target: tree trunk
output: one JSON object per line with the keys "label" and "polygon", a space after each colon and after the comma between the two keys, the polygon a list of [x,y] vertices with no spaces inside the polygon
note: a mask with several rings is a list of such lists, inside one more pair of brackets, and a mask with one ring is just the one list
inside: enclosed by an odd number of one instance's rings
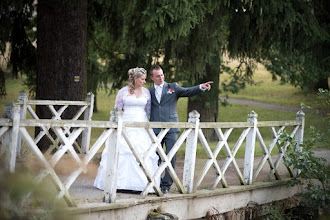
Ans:
{"label": "tree trunk", "polygon": [[[87,0],[67,1],[60,1],[38,0],[37,29],[37,66],[36,89],[36,99],[47,100],[84,100],[86,93],[86,82],[87,40]],[[37,107],[37,113],[40,118],[50,118],[52,117],[48,109],[44,107]],[[76,108],[70,108],[65,111],[62,116],[63,119],[70,119],[76,114]],[[41,150],[46,150],[48,147],[46,138],[44,137],[39,146]]]}
{"label": "tree trunk", "polygon": [[[209,81],[213,81],[212,87],[210,91],[206,91],[198,96],[190,97],[188,101],[188,113],[194,110],[198,111],[200,114],[200,122],[217,122],[218,116],[218,109],[219,79],[219,75],[220,61],[219,57],[214,57],[212,64],[205,64],[206,76],[198,81],[202,83]],[[209,140],[216,140],[217,138],[214,130],[209,130],[204,130],[205,137]]]}
{"label": "tree trunk", "polygon": [[320,88],[329,90],[329,82],[328,77],[326,77],[322,79],[318,79],[318,81],[310,83],[308,86],[308,88],[312,91],[318,91],[319,87]]}

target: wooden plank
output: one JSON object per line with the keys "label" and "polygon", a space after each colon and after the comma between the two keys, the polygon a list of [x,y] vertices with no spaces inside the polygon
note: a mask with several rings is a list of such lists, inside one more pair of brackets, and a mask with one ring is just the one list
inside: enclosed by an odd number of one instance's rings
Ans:
{"label": "wooden plank", "polygon": [[69,206],[76,206],[68,192],[65,187],[60,180],[51,166],[45,158],[42,153],[39,149],[37,145],[36,146],[33,140],[26,130],[26,129],[21,127],[19,130],[20,130],[21,137],[22,137],[31,149],[42,163],[53,180],[56,186],[57,185],[59,187],[60,191],[63,191],[64,193],[64,198],[65,200]]}
{"label": "wooden plank", "polygon": [[[162,145],[157,145],[157,151],[162,161],[157,170],[155,173],[154,177],[157,178],[162,174],[166,167],[168,167],[169,174],[170,174],[173,180],[177,186],[179,191],[182,193],[186,193],[182,185],[179,181],[179,179],[176,174],[174,170],[168,157],[161,146]],[[163,194],[160,190],[159,195],[162,196],[163,196]],[[156,193],[158,193],[157,191]]]}
{"label": "wooden plank", "polygon": [[107,139],[106,144],[106,148],[108,148],[107,160],[106,169],[106,173],[104,193],[104,201],[109,203],[113,203],[116,201],[117,175],[119,155],[120,139],[121,139],[123,127],[122,112],[120,109],[116,108],[115,109],[111,111],[111,115],[110,120],[115,123],[117,124],[117,130]]}
{"label": "wooden plank", "polygon": [[231,151],[233,157],[235,156],[237,152],[244,140],[250,129],[251,128],[247,128],[245,129],[244,129],[239,138],[235,144]]}
{"label": "wooden plank", "polygon": [[7,127],[1,127],[0,130],[0,139],[4,133],[9,130],[9,127],[5,126]]}
{"label": "wooden plank", "polygon": [[1,118],[0,119],[0,126],[12,126],[13,124],[11,119]]}
{"label": "wooden plank", "polygon": [[205,128],[240,128],[253,127],[253,123],[247,122],[200,122],[200,128],[204,129]]}
{"label": "wooden plank", "polygon": [[254,125],[254,127],[250,129],[246,136],[246,140],[244,163],[244,171],[243,169],[244,181],[248,184],[252,184],[253,178],[254,157],[255,148],[256,134],[257,128],[258,130],[257,124],[258,122],[257,117],[258,115],[253,111],[252,111],[248,114],[248,118],[247,120],[248,122],[252,122]]}
{"label": "wooden plank", "polygon": [[27,105],[27,109],[28,111],[34,119],[39,119],[39,118],[33,109],[30,105]]}
{"label": "wooden plank", "polygon": [[[77,101],[59,100],[28,100],[28,104],[31,105],[74,105],[78,106],[83,105],[89,105],[89,102],[87,101]],[[22,101],[19,101],[16,103],[21,104],[22,104]]]}
{"label": "wooden plank", "polygon": [[277,127],[282,126],[290,126],[301,125],[301,122],[299,121],[294,120],[290,121],[259,121],[258,123],[258,127],[268,127],[273,126]]}
{"label": "wooden plank", "polygon": [[232,163],[235,169],[236,173],[236,175],[237,175],[239,179],[241,184],[243,185],[247,185],[247,183],[244,178],[244,177],[241,172],[238,165],[237,164],[236,160],[235,159],[234,157]]}
{"label": "wooden plank", "polygon": [[61,139],[64,144],[63,148],[65,152],[68,151],[73,158],[78,164],[78,165],[82,167],[83,165],[82,161],[81,160],[77,154],[73,147],[73,142],[76,140],[83,130],[83,128],[78,128],[73,131],[68,138],[67,138],[61,128],[55,128],[54,131],[59,138]]}
{"label": "wooden plank", "polygon": [[[82,136],[82,140],[81,147],[83,153],[87,153],[89,151],[91,135],[91,127],[87,127],[83,132]],[[92,121],[93,110],[94,106],[94,94],[90,92],[87,94],[86,101],[90,102],[89,106],[85,111],[84,116],[84,120],[91,121]]]}
{"label": "wooden plank", "polygon": [[271,141],[273,142],[270,143],[268,148],[267,148],[263,139],[260,133],[259,128],[257,131],[257,138],[263,150],[265,155],[263,157],[261,161],[260,161],[256,170],[253,177],[253,181],[256,180],[260,172],[266,161],[267,160],[269,164],[270,168],[270,171],[275,175],[275,179],[279,180],[280,178],[280,176],[277,171],[274,165],[271,155],[272,150],[277,141],[279,136],[278,136]]}
{"label": "wooden plank", "polygon": [[[184,130],[181,135],[176,142],[170,151],[167,156],[168,160],[171,161],[174,156],[191,131],[193,129],[186,129],[188,130]],[[185,194],[186,192],[175,171],[171,163],[168,164],[168,171],[173,180],[173,181],[176,185],[178,189],[181,193]],[[163,150],[162,148],[161,150]]]}
{"label": "wooden plank", "polygon": [[107,129],[103,131],[103,132],[100,136],[96,141],[92,147],[88,152],[84,158],[84,166],[87,166],[88,163],[94,156],[102,146],[112,133],[115,130],[113,129]]}
{"label": "wooden plank", "polygon": [[261,135],[259,129],[257,129],[256,134],[257,139],[258,139],[264,153],[264,155],[262,159],[259,163],[255,172],[254,171],[253,182],[256,179],[265,163],[270,156],[270,153],[269,153],[267,148]]}
{"label": "wooden plank", "polygon": [[230,128],[225,131],[225,134],[222,133],[221,129],[217,128],[219,129],[215,129],[217,135],[220,141],[218,143],[215,149],[214,150],[214,154],[216,158],[217,156],[221,150],[223,146],[227,143],[228,144],[227,140],[231,133],[233,129],[234,128]]}
{"label": "wooden plank", "polygon": [[38,120],[34,119],[26,119],[20,121],[20,126],[23,127],[40,127],[44,126],[51,127],[82,127],[87,128],[85,127],[102,128],[117,128],[117,124],[113,122],[107,121],[86,121],[80,120],[76,121],[68,120],[61,120],[41,119]]}
{"label": "wooden plank", "polygon": [[58,137],[60,137],[64,145],[61,145],[59,150],[57,150],[55,154],[52,157],[50,161],[51,166],[54,167],[57,163],[68,150],[71,154],[71,155],[81,167],[82,165],[82,163],[80,159],[74,150],[72,145],[75,139],[80,135],[83,130],[83,128],[80,128],[76,130],[74,130],[68,138],[65,136],[61,128],[55,128],[54,131]]}
{"label": "wooden plank", "polygon": [[61,116],[62,114],[69,105],[65,105],[61,107],[58,111],[56,110],[55,109],[53,105],[47,105],[48,108],[51,112],[53,116],[52,119],[55,120],[61,120]]}
{"label": "wooden plank", "polygon": [[88,107],[89,106],[82,106],[79,110],[74,116],[72,119],[73,120],[78,120],[79,118],[84,112]]}
{"label": "wooden plank", "polygon": [[223,172],[222,172],[220,167],[219,166],[215,157],[213,157],[213,164],[212,164],[216,171],[217,176],[214,180],[210,187],[210,189],[215,189],[221,179],[223,187],[227,188],[228,186],[224,178]]}
{"label": "wooden plank", "polygon": [[147,190],[152,186],[153,186],[158,190],[156,191],[160,191],[159,185],[158,187],[156,184],[156,182],[148,168],[144,160],[141,156],[136,150],[136,149],[133,144],[130,140],[128,135],[125,128],[124,130],[123,128],[122,134],[134,156],[137,162],[138,163],[139,163],[141,169],[145,175],[150,185],[147,185],[140,195],[143,197],[141,198],[145,198],[149,191]]}
{"label": "wooden plank", "polygon": [[164,128],[162,129],[171,128],[179,128],[183,129],[194,128],[195,126],[194,124],[186,122],[125,122],[124,121],[123,126],[128,127],[136,127],[148,129],[151,128]]}
{"label": "wooden plank", "polygon": [[17,151],[18,137],[19,131],[20,113],[20,106],[14,104],[13,107],[13,113],[12,117],[13,121],[13,125],[11,133],[11,140],[9,154],[9,171],[13,173],[15,170],[16,161]]}
{"label": "wooden plank", "polygon": [[194,180],[195,172],[196,154],[197,148],[197,141],[198,137],[199,125],[200,120],[199,119],[200,115],[197,111],[193,111],[189,113],[189,118],[188,122],[196,124],[195,125],[195,129],[191,130],[190,134],[187,136],[185,152],[185,156],[183,172],[183,186],[186,192],[188,193],[192,193],[193,191]]}
{"label": "wooden plank", "polygon": [[[216,178],[215,180],[210,187],[212,189],[214,189],[218,183],[224,176],[222,171],[217,162],[216,157],[218,155],[214,155],[210,148],[204,135],[201,128],[200,130],[199,128],[199,140],[201,141],[202,145],[210,159],[211,159],[213,167],[214,167],[217,173],[218,177],[220,176],[220,178]],[[207,168],[207,166],[206,166],[207,170],[203,170],[203,175],[205,176],[207,172],[210,167]],[[223,185],[226,186],[228,186],[227,185],[225,181],[222,181]],[[203,180],[204,177],[201,176]],[[197,190],[197,188],[193,189],[196,190]]]}
{"label": "wooden plank", "polygon": [[192,130],[193,129],[186,129],[188,130],[184,130],[170,151],[167,156],[168,156],[169,160],[173,160],[172,159],[177,152],[179,148],[180,148],[182,144],[186,139],[189,134]]}
{"label": "wooden plank", "polygon": [[148,132],[150,139],[151,137],[152,144],[144,156],[144,158],[148,158],[157,150],[157,146],[159,146],[160,145],[162,140],[170,129],[169,128],[167,129],[162,129],[158,136],[155,135],[152,129],[147,129],[147,134]]}

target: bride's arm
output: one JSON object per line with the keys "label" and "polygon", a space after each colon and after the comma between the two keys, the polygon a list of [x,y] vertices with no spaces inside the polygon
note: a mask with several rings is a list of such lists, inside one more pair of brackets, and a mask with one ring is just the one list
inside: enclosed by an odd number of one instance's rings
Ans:
{"label": "bride's arm", "polygon": [[116,96],[115,105],[114,107],[117,108],[122,109],[120,110],[124,111],[124,103],[123,99],[125,94],[125,91],[126,87],[125,87],[121,89],[120,89],[117,94]]}
{"label": "bride's arm", "polygon": [[150,118],[151,108],[151,96],[149,90],[147,88],[143,88],[143,91],[147,98],[147,103],[145,109],[146,112],[149,118]]}

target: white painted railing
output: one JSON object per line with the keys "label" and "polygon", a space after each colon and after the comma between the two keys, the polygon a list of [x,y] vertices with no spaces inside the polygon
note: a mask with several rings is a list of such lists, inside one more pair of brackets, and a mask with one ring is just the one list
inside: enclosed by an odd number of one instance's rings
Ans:
{"label": "white painted railing", "polygon": [[[278,179],[282,178],[277,170],[280,163],[284,161],[286,150],[290,143],[280,144],[279,136],[284,129],[292,128],[291,136],[295,138],[296,143],[300,144],[303,140],[304,122],[304,113],[299,110],[295,121],[257,121],[257,114],[252,111],[248,116],[247,122],[200,122],[198,111],[190,112],[188,122],[122,122],[122,111],[115,109],[111,113],[110,121],[66,120],[20,119],[20,105],[13,104],[13,119],[0,119],[0,137],[2,141],[2,153],[8,149],[9,154],[9,169],[14,173],[16,160],[17,138],[19,134],[27,147],[33,152],[44,167],[36,178],[37,182],[42,181],[48,174],[59,189],[58,198],[64,198],[70,207],[75,205],[69,193],[69,189],[80,174],[87,171],[87,165],[103,145],[109,147],[107,174],[104,195],[104,202],[116,202],[116,178],[118,158],[119,137],[123,136],[149,181],[142,193],[140,198],[145,198],[151,188],[155,190],[156,195],[164,196],[155,181],[167,167],[180,194],[192,193],[198,190],[211,166],[215,168],[216,174],[213,182],[209,188],[214,190],[221,181],[222,187],[230,187],[224,175],[231,163],[234,167],[238,178],[242,185],[249,185],[255,181],[267,161],[269,165],[269,174]],[[27,130],[31,127],[42,127],[53,130],[61,144],[48,161],[40,150],[32,135]],[[146,129],[152,141],[145,155],[141,155],[136,152],[134,146],[134,140],[131,140],[126,131],[127,127],[137,127]],[[98,137],[91,148],[87,150],[83,157],[78,155],[74,147],[74,143],[78,136],[86,129],[95,129],[103,129],[102,134]],[[66,152],[77,162],[78,166],[63,183],[55,172],[54,167]],[[160,144],[162,139],[171,128],[182,128],[182,133],[167,156]],[[170,162],[173,157],[185,142],[185,155],[182,182],[176,173]],[[196,148],[199,140],[208,157],[200,175],[195,179]],[[162,162],[155,174],[151,174],[145,163],[150,155],[157,150]],[[214,129],[218,139],[216,147],[212,150],[203,133],[203,129]],[[245,153],[243,174],[236,163],[235,155],[245,140]],[[263,127],[269,127],[273,138],[267,147],[259,130]],[[263,156],[256,169],[254,169],[256,141],[260,143],[263,152]],[[243,129],[234,146],[230,149],[228,139],[234,129]],[[223,148],[226,155],[225,163],[220,167],[217,160],[219,153]],[[278,158],[274,162],[270,155],[276,146],[279,150]],[[153,128],[163,128],[157,137],[154,133]],[[66,133],[66,127],[71,127],[71,133]],[[288,167],[289,174],[293,177],[293,171]]]}
{"label": "white painted railing", "polygon": [[[71,120],[75,121],[82,117],[82,115],[84,120],[91,121],[93,113],[94,99],[94,94],[90,92],[86,95],[85,101],[78,101],[56,100],[29,100],[27,95],[24,91],[20,91],[16,105],[20,105],[20,119],[26,119],[28,112],[33,119],[39,119],[34,109],[38,106],[45,106],[49,111],[50,119],[55,120],[62,120],[62,115],[68,107],[73,106],[79,107]],[[38,134],[35,134],[34,142],[37,144],[45,135],[51,143],[46,153],[49,154],[54,150],[54,148],[58,149],[59,145],[59,140],[53,137],[50,132],[49,127],[41,126]],[[91,128],[86,128],[82,133],[81,145],[74,141],[75,148],[81,153],[85,153],[89,150],[89,146],[91,133]],[[7,118],[12,118],[12,108],[13,108],[12,104],[8,104],[5,108],[5,115],[7,115]],[[16,152],[17,156],[21,156],[21,145],[20,134],[17,138],[18,143]],[[70,134],[70,127],[66,126],[64,131],[66,135]],[[30,151],[29,147],[26,151]]]}

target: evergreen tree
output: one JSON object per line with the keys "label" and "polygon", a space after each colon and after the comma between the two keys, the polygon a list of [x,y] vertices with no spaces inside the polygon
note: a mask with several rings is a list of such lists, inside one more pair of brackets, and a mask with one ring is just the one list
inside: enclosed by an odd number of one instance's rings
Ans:
{"label": "evergreen tree", "polygon": [[[324,82],[329,75],[328,49],[329,45],[329,15],[326,9],[329,4],[326,0],[291,0],[272,0],[268,1],[256,0],[239,1],[223,0],[219,1],[207,0],[170,1],[144,0],[139,1],[125,0],[120,1],[88,0],[88,69],[91,89],[95,91],[100,82],[112,82],[112,88],[119,88],[127,78],[127,70],[138,65],[147,69],[154,63],[162,64],[167,80],[181,80],[185,86],[209,80],[215,81],[212,91],[202,98],[189,100],[189,109],[197,109],[202,113],[203,121],[217,121],[217,103],[219,75],[224,69],[223,54],[227,51],[230,58],[238,59],[241,64],[235,69],[230,71],[233,80],[220,86],[223,90],[234,92],[244,87],[246,83],[252,83],[253,66],[257,62],[262,62],[276,76],[280,76],[282,81],[305,87],[312,83]],[[0,24],[8,30],[0,29],[0,51],[4,51],[4,46],[7,41],[12,42],[12,60],[13,73],[33,73],[36,65],[35,50],[31,43],[33,39],[29,33],[33,23],[33,1],[2,1]],[[60,48],[67,42],[65,36],[71,39],[74,34],[65,34],[65,25],[79,24],[74,19],[63,20],[63,25],[54,36],[62,37],[61,42],[54,39],[52,43]],[[86,66],[86,58],[80,55],[79,61],[66,63],[66,72],[84,72],[85,70],[73,68]],[[57,5],[56,11],[80,1],[67,2],[63,1],[46,1],[50,4]],[[65,64],[71,51],[55,58]],[[86,4],[77,4],[81,15],[86,15]],[[40,6],[38,14],[42,15],[44,1],[37,1]],[[48,40],[40,38],[37,43],[46,44]],[[42,93],[37,90],[37,98],[44,98]],[[85,16],[80,27],[85,30]],[[44,52],[50,54],[56,54],[48,48]],[[82,87],[78,89],[84,95],[86,90]],[[37,78],[37,88],[43,82]],[[55,26],[51,25],[48,31],[54,31]],[[63,99],[58,93],[54,99]],[[81,76],[82,83],[86,81],[85,76]],[[38,32],[43,31],[38,23]],[[43,71],[50,73],[54,71],[50,69]],[[49,10],[51,19],[55,19]],[[66,98],[74,100],[75,96]],[[84,37],[86,32],[80,32]],[[32,75],[28,78],[34,80]]]}
{"label": "evergreen tree", "polygon": [[[8,62],[8,66],[11,70],[13,77],[17,77],[20,72],[26,74],[31,81],[35,80],[36,62],[36,49],[33,45],[33,43],[36,39],[36,35],[32,28],[34,27],[36,18],[34,14],[35,10],[33,0],[5,0],[0,2],[0,56],[4,57],[9,48],[9,52],[10,50],[9,59],[4,62]],[[5,72],[8,70],[0,66],[0,96],[4,97],[6,93],[5,88]]]}
{"label": "evergreen tree", "polygon": [[231,57],[238,58],[246,57],[251,58],[262,63],[272,72],[274,79],[280,75],[282,83],[291,83],[292,85],[304,87],[325,86],[319,82],[326,82],[329,75],[329,37],[330,31],[329,27],[330,19],[330,15],[326,9],[329,8],[329,1],[317,0],[308,1],[300,0],[271,0],[266,2],[261,0],[257,0],[246,3],[238,0],[235,5],[230,6],[232,10],[229,29],[230,29],[228,48]]}

